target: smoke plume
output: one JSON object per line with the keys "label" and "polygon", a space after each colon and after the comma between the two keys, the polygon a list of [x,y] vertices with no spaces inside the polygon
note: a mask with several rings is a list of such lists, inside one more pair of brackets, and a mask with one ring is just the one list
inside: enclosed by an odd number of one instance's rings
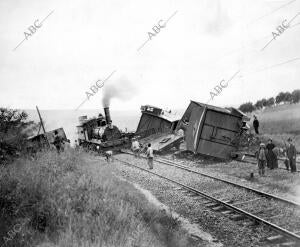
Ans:
{"label": "smoke plume", "polygon": [[130,99],[136,94],[137,90],[135,86],[126,78],[125,77],[121,77],[120,79],[110,82],[106,82],[103,88],[103,92],[102,103],[103,107],[108,107],[110,106],[110,102],[113,98],[121,100],[121,101],[125,101]]}

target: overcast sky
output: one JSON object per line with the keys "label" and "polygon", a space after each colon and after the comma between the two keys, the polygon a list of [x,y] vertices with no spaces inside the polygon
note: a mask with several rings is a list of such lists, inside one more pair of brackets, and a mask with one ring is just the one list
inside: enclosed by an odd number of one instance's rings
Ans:
{"label": "overcast sky", "polygon": [[[86,92],[91,92],[89,88],[98,80],[102,80],[115,71],[100,90],[82,105],[80,109],[93,109],[101,107],[102,93],[106,86],[115,84],[121,92],[126,92],[121,99],[112,99],[111,106],[116,110],[137,109],[142,103],[171,108],[185,108],[191,99],[206,103],[210,98],[210,93],[221,80],[227,81],[238,72],[225,89],[209,103],[220,106],[237,105],[242,103],[276,95],[279,91],[291,91],[300,87],[300,47],[300,24],[289,28],[273,40],[263,51],[262,48],[273,38],[272,34],[283,21],[292,19],[300,10],[300,0],[275,1],[259,0],[197,0],[191,1],[167,0],[163,1],[119,0],[0,0],[0,105],[15,108],[34,108],[36,104],[41,109],[76,109],[86,98]],[[37,20],[38,25],[47,16],[41,27],[18,47],[14,49],[25,37],[24,32],[31,33],[28,29]],[[165,26],[156,35],[151,27],[163,23],[172,16]],[[148,32],[155,34],[139,51],[136,50],[149,38]],[[291,26],[300,23],[300,15],[292,21]]]}

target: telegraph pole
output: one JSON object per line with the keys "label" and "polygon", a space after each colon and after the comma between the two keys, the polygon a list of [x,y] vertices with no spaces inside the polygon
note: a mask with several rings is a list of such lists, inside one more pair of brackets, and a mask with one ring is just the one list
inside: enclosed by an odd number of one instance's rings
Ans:
{"label": "telegraph pole", "polygon": [[36,110],[37,110],[40,121],[40,127],[42,127],[44,134],[45,137],[48,145],[50,148],[50,144],[48,138],[47,138],[45,129],[41,115],[37,106],[36,105]]}
{"label": "telegraph pole", "polygon": [[44,134],[46,133],[43,122],[42,118],[39,111],[38,107],[36,105],[36,107],[40,121],[40,124],[43,130]]}

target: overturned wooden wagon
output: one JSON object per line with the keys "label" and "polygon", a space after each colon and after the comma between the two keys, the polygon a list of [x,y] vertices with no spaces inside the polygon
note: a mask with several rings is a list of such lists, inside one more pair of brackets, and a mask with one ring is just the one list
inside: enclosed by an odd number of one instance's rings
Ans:
{"label": "overturned wooden wagon", "polygon": [[35,135],[27,138],[27,150],[30,151],[35,152],[42,149],[46,147],[50,147],[50,143],[51,145],[54,141],[55,136],[55,132],[57,132],[58,136],[60,136],[63,141],[65,142],[69,142],[69,141],[66,136],[65,132],[63,128],[59,128],[51,131],[47,131],[47,132]]}
{"label": "overturned wooden wagon", "polygon": [[190,151],[201,154],[215,157],[223,159],[227,159],[231,158],[233,152],[237,150],[239,143],[239,139],[242,133],[246,128],[246,121],[250,120],[244,113],[234,108],[223,108],[205,104],[194,101],[191,101],[190,104],[183,115],[177,127],[177,130],[183,129],[185,133],[186,148]]}
{"label": "overturned wooden wagon", "polygon": [[171,112],[172,111],[167,111],[157,107],[149,105],[144,105],[142,106],[141,107],[141,112],[142,114],[136,131],[136,135],[138,135],[141,137],[145,137],[158,133],[168,133],[174,131],[180,119],[180,116]]}
{"label": "overturned wooden wagon", "polygon": [[180,115],[173,113],[171,110],[167,111],[157,107],[149,105],[140,106],[142,114],[135,134],[135,135],[140,137],[140,143],[145,146],[149,143],[151,143],[152,147],[155,152],[161,152],[166,151],[174,147],[178,147],[183,139],[183,136],[180,136],[175,133],[175,130],[180,119]]}

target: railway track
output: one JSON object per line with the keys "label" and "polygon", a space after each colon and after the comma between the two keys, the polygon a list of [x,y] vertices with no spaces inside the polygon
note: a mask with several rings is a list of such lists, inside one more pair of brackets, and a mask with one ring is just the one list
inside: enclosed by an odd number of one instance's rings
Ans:
{"label": "railway track", "polygon": [[[246,160],[242,161],[238,161],[244,163],[252,164],[257,166],[257,162]],[[283,167],[279,167],[276,169],[284,170],[288,172],[290,172],[290,171]],[[298,167],[296,173],[300,173],[300,171]]]}
{"label": "railway track", "polygon": [[[210,193],[190,186],[172,178],[157,173],[118,158],[114,158],[124,164],[138,169],[168,181],[176,185],[192,196],[199,196],[205,199],[204,204],[212,210],[220,212],[227,216],[233,220],[242,220],[245,224],[250,226],[254,224],[263,224],[278,233],[269,237],[266,240],[278,246],[300,246],[300,232],[290,231],[286,225],[286,227],[279,224],[272,223],[269,219],[273,217],[264,216],[263,212],[254,213],[244,209],[242,205],[256,201],[262,198],[261,197],[266,198],[284,203],[292,207],[299,209],[300,205],[294,202],[257,190],[238,184],[206,174],[195,171],[187,167],[165,159],[160,158],[156,158],[155,161],[160,163],[166,165],[178,168],[194,174],[204,176],[210,179],[218,180],[219,182],[226,183],[231,186],[234,186],[240,189],[244,189],[256,194],[259,198],[255,198],[249,201],[232,201],[218,198]],[[123,153],[132,155],[131,153],[123,152]]]}
{"label": "railway track", "polygon": [[[214,176],[207,174],[202,172],[196,171],[188,167],[189,166],[182,165],[170,160],[162,158],[155,158],[155,161],[163,164],[181,169],[195,174],[213,179],[219,181],[229,184],[236,187],[241,188],[245,190],[250,191],[257,194],[267,198],[277,200],[285,203],[289,205],[298,207],[300,210],[300,204],[296,202],[277,196],[256,189],[243,185],[224,179]],[[123,150],[122,153],[130,155],[134,156],[133,155],[133,153],[128,152]],[[145,159],[147,158],[142,156],[140,156]]]}

